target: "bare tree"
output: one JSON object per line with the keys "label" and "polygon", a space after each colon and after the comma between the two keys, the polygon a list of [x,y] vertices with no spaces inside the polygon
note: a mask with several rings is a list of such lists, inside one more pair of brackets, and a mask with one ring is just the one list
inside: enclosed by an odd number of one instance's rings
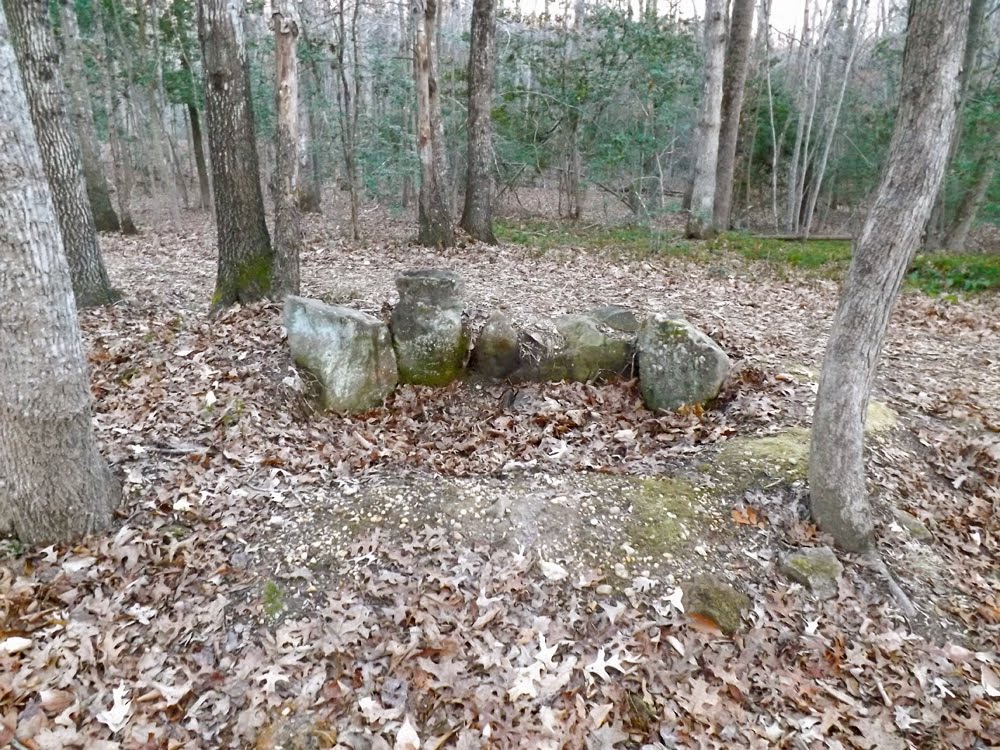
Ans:
{"label": "bare tree", "polygon": [[437,84],[433,55],[432,40],[435,33],[437,13],[437,0],[413,0],[412,9],[414,20],[414,74],[416,87],[417,145],[421,174],[418,203],[419,213],[419,225],[418,242],[424,246],[449,247],[454,244],[454,235],[447,200],[447,191],[442,167],[445,157],[443,143],[433,117],[433,100],[437,94]]}
{"label": "bare tree", "polygon": [[810,465],[811,510],[816,523],[843,548],[857,552],[870,547],[873,529],[872,510],[866,493],[863,448],[865,415],[873,379],[893,306],[909,263],[924,230],[944,174],[956,113],[960,65],[968,23],[970,0],[911,0],[909,23],[904,54],[900,104],[884,172],[869,213],[857,239],[840,303],[835,315],[821,375],[812,431]]}
{"label": "bare tree", "polygon": [[219,254],[215,292],[212,301],[212,310],[216,311],[231,304],[257,300],[271,293],[274,256],[266,224],[262,195],[243,28],[244,4],[239,0],[198,0],[198,26],[203,56],[209,151],[211,157]]}
{"label": "bare tree", "polygon": [[121,297],[111,286],[103,261],[83,176],[79,143],[67,113],[67,99],[59,67],[59,51],[51,28],[47,3],[42,0],[3,0],[7,15],[45,173],[49,181],[67,257],[70,264],[73,287],[77,305],[82,308],[106,304]]}
{"label": "bare tree", "polygon": [[301,242],[301,234],[298,201],[299,176],[298,171],[298,70],[296,52],[298,33],[298,18],[293,0],[275,0],[273,7],[272,22],[276,38],[275,60],[276,64],[276,100],[277,122],[275,215],[275,258],[273,292],[278,297],[299,293],[300,277],[299,261]]}
{"label": "bare tree", "polygon": [[694,146],[695,151],[690,210],[687,223],[687,237],[702,238],[711,232],[714,212],[723,90],[724,65],[726,46],[726,22],[723,0],[705,0],[704,34],[705,66],[703,89]]}
{"label": "bare tree", "polygon": [[492,108],[496,20],[496,0],[474,0],[473,4],[468,72],[468,157],[464,207],[460,224],[474,239],[496,245],[492,225],[492,207],[494,188],[493,173]]}
{"label": "bare tree", "polygon": [[737,145],[750,54],[755,0],[733,0],[728,38],[726,47],[720,133],[713,216],[713,225],[716,230],[723,231],[730,229]]}
{"label": "bare tree", "polygon": [[0,295],[5,309],[0,319],[0,474],[0,536],[13,532],[21,541],[29,544],[66,540],[108,527],[121,490],[99,453],[93,427],[89,386],[68,268],[52,198],[28,113],[28,105],[17,68],[4,9],[0,6],[0,131],[5,135],[0,155]]}

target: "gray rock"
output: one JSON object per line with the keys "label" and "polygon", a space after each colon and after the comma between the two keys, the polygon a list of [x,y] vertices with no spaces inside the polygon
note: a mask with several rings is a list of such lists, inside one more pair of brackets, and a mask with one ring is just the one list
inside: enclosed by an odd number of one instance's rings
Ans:
{"label": "gray rock", "polygon": [[810,547],[797,550],[782,557],[779,563],[780,570],[792,580],[808,588],[813,595],[821,599],[833,598],[838,592],[838,579],[844,568],[830,547]]}
{"label": "gray rock", "polygon": [[619,332],[632,333],[637,333],[640,327],[640,322],[632,310],[626,307],[618,305],[606,305],[590,311],[588,315],[608,327]]}
{"label": "gray rock", "polygon": [[717,396],[730,368],[729,358],[715,342],[684,319],[656,313],[646,320],[640,328],[637,344],[641,394],[647,407],[652,410],[675,410],[683,406],[703,403],[711,400]]}
{"label": "gray rock", "polygon": [[616,376],[627,376],[631,374],[634,343],[632,336],[610,329],[588,315],[566,315],[551,321],[539,321],[525,328],[521,336],[521,365],[512,377],[516,380],[541,382],[565,380],[585,382],[593,380],[603,380]]}
{"label": "gray rock", "polygon": [[489,317],[481,331],[473,351],[472,360],[472,367],[486,377],[500,379],[510,376],[517,368],[520,363],[520,334],[510,321],[510,316],[500,311],[495,311]]}
{"label": "gray rock", "polygon": [[400,299],[392,314],[391,328],[401,382],[423,385],[443,386],[461,377],[468,355],[469,338],[463,314],[464,306],[461,296],[463,285],[460,277],[453,272],[441,270],[418,270],[404,272],[396,278]]}
{"label": "gray rock", "polygon": [[317,378],[323,407],[330,410],[349,413],[365,411],[380,405],[397,385],[397,367],[388,327],[380,320],[351,308],[332,306],[306,298],[290,296],[285,301],[284,320],[293,362]]}

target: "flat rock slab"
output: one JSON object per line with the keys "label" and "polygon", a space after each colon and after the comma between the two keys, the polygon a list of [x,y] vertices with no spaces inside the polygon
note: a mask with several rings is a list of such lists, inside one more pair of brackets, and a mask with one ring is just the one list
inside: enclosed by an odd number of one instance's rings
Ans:
{"label": "flat rock slab", "polygon": [[280,565],[312,570],[317,578],[339,568],[353,546],[375,534],[383,551],[408,542],[414,530],[426,527],[447,529],[456,544],[479,545],[531,552],[562,567],[572,576],[599,570],[609,584],[621,589],[639,575],[661,582],[726,565],[738,546],[732,542],[741,531],[730,519],[728,506],[705,488],[680,478],[615,476],[583,473],[560,475],[515,472],[503,477],[449,478],[414,472],[374,476],[362,484],[347,484],[298,493],[296,504],[271,525],[265,545],[268,555],[280,555]]}
{"label": "flat rock slab", "polygon": [[351,308],[334,306],[302,297],[291,296],[286,299],[284,310],[284,324],[293,361],[317,379],[320,401],[325,409],[345,413],[363,412],[380,405],[397,385],[397,366],[388,328],[382,321]]}

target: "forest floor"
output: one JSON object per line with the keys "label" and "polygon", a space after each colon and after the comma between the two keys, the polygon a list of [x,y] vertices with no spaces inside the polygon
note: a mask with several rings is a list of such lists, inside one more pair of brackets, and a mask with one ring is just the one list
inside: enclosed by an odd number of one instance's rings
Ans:
{"label": "forest floor", "polygon": [[[306,399],[284,343],[280,304],[260,303],[206,317],[216,268],[211,217],[190,213],[178,231],[147,229],[137,238],[103,237],[108,270],[126,301],[82,316],[102,444],[126,490],[117,529],[70,547],[0,547],[0,743],[17,748],[480,748],[885,748],[997,748],[1000,736],[1000,296],[903,296],[896,311],[876,388],[883,428],[869,436],[868,464],[880,553],[920,615],[908,623],[881,575],[864,559],[845,555],[838,595],[821,601],[780,573],[777,560],[788,549],[826,544],[804,514],[804,448],[823,348],[838,293],[837,280],[719,250],[706,258],[547,242],[435,252],[409,245],[413,225],[372,207],[365,212],[362,242],[345,241],[343,225],[309,216],[302,259],[303,294],[385,316],[395,298],[394,275],[411,267],[449,267],[462,274],[473,321],[499,307],[514,318],[582,311],[606,304],[680,312],[723,345],[735,364],[720,402],[703,412],[666,416],[644,410],[635,383],[524,385],[510,407],[501,402],[502,385],[467,383],[438,390],[401,386],[382,408],[351,418],[317,414]],[[728,581],[750,598],[741,629],[727,637],[713,621],[684,612],[692,576],[703,571]],[[783,446],[756,462],[749,445]]]}

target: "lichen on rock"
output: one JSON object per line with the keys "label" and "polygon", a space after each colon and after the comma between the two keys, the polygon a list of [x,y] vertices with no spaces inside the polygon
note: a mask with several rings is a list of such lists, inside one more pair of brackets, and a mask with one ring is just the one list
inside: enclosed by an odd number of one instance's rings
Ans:
{"label": "lichen on rock", "polygon": [[643,323],[638,334],[637,346],[641,394],[648,409],[673,411],[685,406],[709,402],[717,396],[730,369],[730,360],[724,351],[709,337],[684,319],[660,313],[652,316]]}

